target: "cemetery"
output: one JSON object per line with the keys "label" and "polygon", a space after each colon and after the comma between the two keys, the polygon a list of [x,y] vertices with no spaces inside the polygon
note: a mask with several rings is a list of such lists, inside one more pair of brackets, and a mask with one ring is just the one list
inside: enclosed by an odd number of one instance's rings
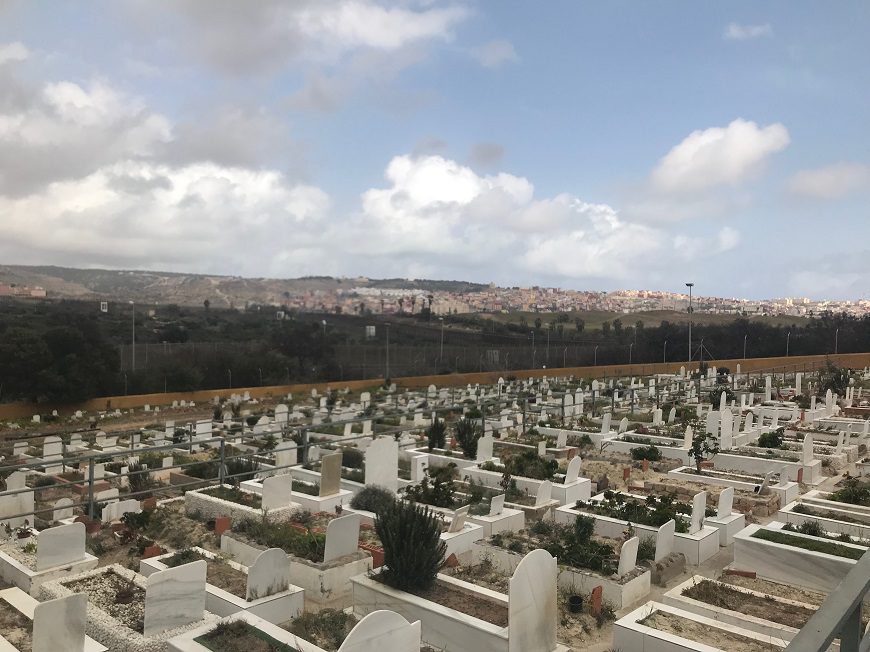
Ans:
{"label": "cemetery", "polygon": [[208,406],[162,407],[164,421],[129,430],[103,423],[104,430],[31,435],[0,444],[0,624],[0,648],[36,650],[39,613],[61,612],[77,650],[236,650],[266,641],[274,649],[303,651],[470,650],[550,652],[598,646],[629,651],[652,646],[673,649],[775,650],[784,648],[863,558],[870,544],[870,486],[865,475],[870,422],[839,415],[870,383],[870,371],[853,372],[850,386],[831,392],[822,374],[773,372],[754,376],[710,367],[640,378],[539,377],[444,389],[379,387],[357,393],[344,389],[255,401],[242,395],[217,398]]}

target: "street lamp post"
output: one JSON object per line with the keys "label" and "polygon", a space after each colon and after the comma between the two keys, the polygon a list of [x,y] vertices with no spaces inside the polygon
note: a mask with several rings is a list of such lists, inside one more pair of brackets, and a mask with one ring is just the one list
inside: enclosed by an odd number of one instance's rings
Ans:
{"label": "street lamp post", "polygon": [[689,289],[689,300],[688,313],[689,317],[688,330],[688,361],[691,362],[692,358],[692,336],[691,338],[692,330],[692,289],[695,283],[691,282],[687,282],[686,285]]}
{"label": "street lamp post", "polygon": [[789,357],[789,353],[790,337],[791,332],[789,330],[787,334],[786,353],[786,357]]}
{"label": "street lamp post", "polygon": [[837,354],[838,352],[838,338],[839,328],[837,328],[835,332],[835,349],[834,353]]}
{"label": "street lamp post", "polygon": [[228,387],[231,388],[232,388],[232,376],[231,369],[227,369],[228,373]]}
{"label": "street lamp post", "polygon": [[547,341],[546,356],[546,360],[548,364],[549,362],[549,353],[550,337],[550,333],[551,329],[547,329]]}
{"label": "street lamp post", "polygon": [[531,343],[532,353],[532,368],[536,367],[535,366],[534,362],[535,352],[535,333],[534,331],[530,331],[531,339],[532,345]]}
{"label": "street lamp post", "polygon": [[668,340],[667,339],[664,341],[663,350],[663,363],[666,363],[666,357]]}
{"label": "street lamp post", "polygon": [[132,310],[132,354],[131,371],[135,372],[136,357],[135,330],[135,305],[134,301],[130,301],[131,306]]}
{"label": "street lamp post", "polygon": [[386,345],[385,368],[385,382],[390,379],[389,356],[390,343],[389,340],[389,332],[390,324],[386,323]]}
{"label": "street lamp post", "polygon": [[629,352],[629,364],[633,363],[632,362],[632,351],[634,344],[635,343],[630,343]]}
{"label": "street lamp post", "polygon": [[597,366],[597,351],[599,347],[599,345],[595,345],[594,350],[594,366]]}
{"label": "street lamp post", "polygon": [[563,368],[566,368],[567,347],[564,347],[563,352]]}
{"label": "street lamp post", "polygon": [[439,316],[439,320],[441,323],[441,333],[440,344],[439,361],[439,365],[441,364],[443,357],[444,332],[444,318]]}
{"label": "street lamp post", "polygon": [[746,352],[747,340],[748,334],[744,334],[743,357],[744,361],[746,358]]}

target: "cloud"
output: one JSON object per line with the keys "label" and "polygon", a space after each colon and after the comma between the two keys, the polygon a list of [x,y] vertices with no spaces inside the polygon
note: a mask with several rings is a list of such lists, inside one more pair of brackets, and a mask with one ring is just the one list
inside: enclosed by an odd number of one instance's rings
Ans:
{"label": "cloud", "polygon": [[518,56],[513,45],[507,40],[500,39],[490,41],[472,50],[472,55],[483,67],[490,68],[495,68],[505,63],[515,62],[519,60]]}
{"label": "cloud", "polygon": [[503,159],[505,154],[505,150],[503,146],[497,143],[485,142],[473,144],[470,152],[469,159],[472,164],[481,167],[489,167],[500,164]]}
{"label": "cloud", "polygon": [[736,40],[740,41],[772,36],[773,33],[770,24],[748,25],[743,25],[733,22],[727,25],[723,32],[723,38],[726,40]]}
{"label": "cloud", "polygon": [[[255,2],[216,2],[212,0],[173,0],[162,3],[164,7],[180,15],[189,34],[183,41],[198,58],[222,72],[237,75],[274,71],[293,61],[335,62],[348,53],[361,49],[394,51],[418,42],[451,39],[453,28],[470,14],[462,5],[413,7],[415,3],[388,4],[371,0],[297,0],[288,3],[283,0],[259,0]],[[140,12],[146,15],[153,2],[139,5]]]}
{"label": "cloud", "polygon": [[198,271],[210,267],[254,275],[262,272],[264,263],[289,240],[304,243],[306,233],[314,232],[331,205],[328,196],[316,187],[292,184],[276,171],[260,171],[203,164],[175,167],[138,161],[118,161],[79,179],[54,182],[40,193],[24,197],[0,197],[0,211],[4,216],[4,240],[0,252],[8,259],[32,256],[34,262],[49,260],[57,264],[161,268]]}
{"label": "cloud", "polygon": [[84,86],[67,81],[47,83],[38,89],[16,90],[20,100],[7,106],[0,105],[0,194],[25,194],[36,191],[46,184],[54,181],[85,176],[104,165],[123,158],[149,157],[171,138],[171,128],[167,118],[148,109],[140,99],[122,93],[100,80],[95,80]]}
{"label": "cloud", "polygon": [[790,139],[787,129],[779,122],[760,128],[755,122],[737,119],[725,127],[714,127],[693,132],[666,154],[652,171],[651,182],[655,190],[666,193],[693,193],[724,185],[736,185],[759,171],[770,156],[788,146]]}
{"label": "cloud", "polygon": [[21,61],[28,59],[29,54],[29,50],[20,42],[13,42],[5,44],[0,44],[0,67],[8,62]]}
{"label": "cloud", "polygon": [[799,171],[789,180],[788,187],[791,192],[799,196],[821,199],[837,199],[857,191],[870,189],[870,165],[855,163],[842,162],[823,167]]}

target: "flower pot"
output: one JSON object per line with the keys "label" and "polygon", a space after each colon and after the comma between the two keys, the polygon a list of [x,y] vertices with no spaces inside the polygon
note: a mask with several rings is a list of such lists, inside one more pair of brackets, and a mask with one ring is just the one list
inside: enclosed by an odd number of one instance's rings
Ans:
{"label": "flower pot", "polygon": [[583,597],[579,595],[570,595],[568,598],[568,608],[571,613],[581,613],[583,606]]}

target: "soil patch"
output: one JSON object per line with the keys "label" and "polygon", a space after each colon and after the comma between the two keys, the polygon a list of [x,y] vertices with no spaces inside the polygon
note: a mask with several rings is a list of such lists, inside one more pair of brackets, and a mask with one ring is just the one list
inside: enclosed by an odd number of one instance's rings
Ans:
{"label": "soil patch", "polygon": [[641,621],[641,624],[697,642],[733,652],[781,652],[782,648],[777,646],[752,639],[720,629],[714,629],[703,623],[684,618],[663,611],[656,611]]}
{"label": "soil patch", "polygon": [[728,586],[709,580],[704,580],[683,591],[683,595],[714,606],[761,618],[797,629],[803,627],[815,611],[807,608],[794,605],[784,605],[779,602],[739,591]]}
{"label": "soil patch", "polygon": [[[64,584],[70,591],[86,593],[90,603],[104,611],[127,627],[139,633],[144,632],[145,590],[114,572],[110,571]],[[118,593],[127,590],[132,591],[132,600],[126,603],[117,603],[116,598]]]}
{"label": "soil patch", "polygon": [[501,627],[508,626],[508,607],[469,594],[442,581],[437,581],[430,590],[414,592],[420,597],[446,607],[451,608],[471,616]]}
{"label": "soil patch", "polygon": [[32,650],[32,621],[4,600],[0,600],[0,631],[5,639],[16,648],[25,652]]}
{"label": "soil patch", "polygon": [[164,562],[169,568],[200,560],[207,561],[207,583],[244,599],[247,591],[247,575],[229,564],[223,559],[213,559],[205,556],[194,550],[185,550],[165,559]]}
{"label": "soil patch", "polygon": [[254,627],[243,621],[235,621],[231,623],[222,623],[207,633],[198,637],[194,640],[210,650],[218,652],[298,652],[297,649],[276,640]]}

